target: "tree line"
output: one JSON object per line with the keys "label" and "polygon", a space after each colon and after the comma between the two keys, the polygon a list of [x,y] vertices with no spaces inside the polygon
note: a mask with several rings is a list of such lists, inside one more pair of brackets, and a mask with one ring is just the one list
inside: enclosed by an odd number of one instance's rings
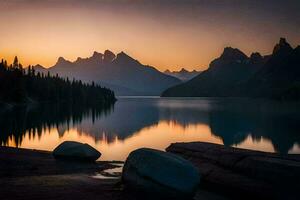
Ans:
{"label": "tree line", "polygon": [[1,59],[0,68],[0,101],[8,103],[17,103],[40,102],[69,102],[80,105],[90,106],[115,102],[115,97],[114,92],[106,88],[101,87],[93,82],[90,84],[84,83],[80,80],[71,79],[59,77],[58,74],[52,76],[49,72],[46,74],[40,72],[36,72],[33,66],[28,66],[25,70],[16,56],[12,64],[8,65],[6,60]]}

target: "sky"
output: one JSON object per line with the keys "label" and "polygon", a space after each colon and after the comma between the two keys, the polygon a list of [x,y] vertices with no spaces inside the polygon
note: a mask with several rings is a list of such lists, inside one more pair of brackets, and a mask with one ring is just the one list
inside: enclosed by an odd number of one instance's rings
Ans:
{"label": "sky", "polygon": [[52,67],[60,56],[72,61],[79,57],[90,57],[94,51],[103,52],[108,48],[116,53],[123,51],[141,62],[141,63],[151,65],[162,71],[166,69],[178,70],[184,67],[190,70],[201,70],[206,69],[211,61],[222,53],[224,47],[229,46],[241,49],[247,54],[258,51],[264,54],[271,54],[274,45],[278,42],[280,37],[285,37],[294,47],[300,44],[300,0],[294,0],[42,0],[0,0],[0,21],[1,25],[0,38],[0,56],[11,62],[16,54],[24,65],[33,64],[40,64],[46,67]]}

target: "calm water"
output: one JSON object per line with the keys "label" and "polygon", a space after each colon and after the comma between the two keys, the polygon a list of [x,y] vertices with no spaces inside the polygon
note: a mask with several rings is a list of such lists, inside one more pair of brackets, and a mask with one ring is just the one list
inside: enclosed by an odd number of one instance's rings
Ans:
{"label": "calm water", "polygon": [[87,143],[99,150],[102,154],[101,160],[124,160],[132,150],[142,147],[149,147],[159,149],[164,149],[173,142],[205,141],[237,147],[271,152],[288,153],[300,153],[300,106],[296,104],[284,104],[276,102],[258,100],[234,99],[192,98],[185,99],[181,98],[133,97],[119,97],[115,105],[107,108],[87,111],[79,108],[68,108],[68,106],[45,106],[25,108],[21,107],[10,110],[1,110],[0,115],[0,143],[4,145],[45,150],[52,150],[60,143],[67,140],[74,140]]}

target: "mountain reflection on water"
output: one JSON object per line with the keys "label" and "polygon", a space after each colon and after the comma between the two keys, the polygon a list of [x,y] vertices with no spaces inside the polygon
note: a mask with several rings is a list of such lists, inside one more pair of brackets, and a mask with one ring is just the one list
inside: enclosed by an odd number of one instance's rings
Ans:
{"label": "mountain reflection on water", "polygon": [[170,143],[177,142],[204,141],[245,148],[272,152],[287,153],[300,153],[300,117],[300,104],[292,103],[282,103],[265,100],[197,98],[164,98],[142,97],[120,97],[114,106],[103,107],[93,110],[87,110],[79,106],[57,105],[47,105],[30,108],[19,107],[8,111],[2,111],[0,115],[0,143],[4,145],[47,150],[52,150],[61,142],[67,140],[75,140],[88,143],[102,152],[101,160],[125,160],[130,151],[137,148],[146,147],[165,149]]}

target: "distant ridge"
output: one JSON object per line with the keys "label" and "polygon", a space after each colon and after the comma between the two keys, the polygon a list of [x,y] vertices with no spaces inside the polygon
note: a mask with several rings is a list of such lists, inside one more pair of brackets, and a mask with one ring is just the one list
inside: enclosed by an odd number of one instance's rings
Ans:
{"label": "distant ridge", "polygon": [[172,71],[172,72],[169,70],[165,70],[164,73],[166,74],[177,78],[184,82],[189,80],[193,78],[202,72],[200,71],[195,71],[197,70],[189,71],[184,68],[183,68],[179,71]]}
{"label": "distant ridge", "polygon": [[52,74],[57,74],[60,76],[72,79],[82,80],[84,82],[91,82],[93,81],[111,89],[115,91],[116,95],[160,95],[162,91],[170,87],[181,83],[180,79],[161,73],[153,67],[141,64],[139,61],[134,59],[122,51],[116,55],[111,50],[106,50],[103,54],[95,51],[91,57],[87,58],[82,58],[78,57],[76,61],[72,62],[67,60],[62,57],[59,57],[55,65],[47,69],[39,65],[35,66],[36,70],[44,73],[49,71]]}
{"label": "distant ridge", "polygon": [[281,99],[300,99],[300,46],[294,49],[290,45],[284,38],[281,38],[278,44],[276,44],[271,55],[262,56],[258,53],[252,53],[250,57],[247,56],[237,48],[226,47],[220,57],[211,62],[209,68],[191,80],[179,85],[170,88],[163,92],[161,96],[198,96],[221,97],[237,96],[240,97],[263,97]]}

